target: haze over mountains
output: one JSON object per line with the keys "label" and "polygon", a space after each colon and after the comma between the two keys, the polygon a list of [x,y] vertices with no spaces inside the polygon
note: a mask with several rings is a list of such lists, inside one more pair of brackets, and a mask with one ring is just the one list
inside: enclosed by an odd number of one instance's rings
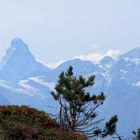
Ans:
{"label": "haze over mountains", "polygon": [[92,89],[88,89],[93,93],[98,93],[102,91],[106,93],[107,99],[105,103],[102,108],[103,115],[106,119],[109,115],[117,114],[119,118],[119,131],[124,134],[130,134],[134,130],[140,127],[140,121],[139,123],[140,113],[140,108],[138,107],[140,104],[140,48],[133,49],[123,55],[119,56],[115,59],[109,56],[104,57],[103,59],[95,63],[89,61],[85,61],[78,59],[70,60],[65,62],[54,69],[51,69],[38,62],[31,53],[26,43],[25,43],[20,39],[14,39],[11,43],[10,48],[6,52],[4,57],[0,63],[0,104],[16,104],[21,105],[25,104],[51,112],[53,107],[56,109],[57,103],[51,98],[50,91],[54,89],[55,83],[57,82],[58,76],[61,72],[66,70],[70,65],[74,67],[74,71],[76,75],[83,75],[85,78],[92,74],[96,75],[95,85]]}

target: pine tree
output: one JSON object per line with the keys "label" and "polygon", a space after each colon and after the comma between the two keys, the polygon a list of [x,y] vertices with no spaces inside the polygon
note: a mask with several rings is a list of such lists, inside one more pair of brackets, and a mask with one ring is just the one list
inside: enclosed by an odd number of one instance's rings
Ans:
{"label": "pine tree", "polygon": [[70,130],[82,133],[91,138],[101,137],[105,137],[109,135],[113,136],[115,134],[120,139],[116,132],[116,124],[118,120],[117,116],[113,116],[104,126],[101,126],[101,121],[102,123],[103,119],[97,119],[97,115],[96,111],[103,103],[105,99],[105,96],[103,92],[98,95],[93,94],[89,93],[86,89],[94,85],[95,76],[93,75],[86,79],[82,76],[76,77],[73,72],[73,67],[70,66],[67,71],[68,72],[62,72],[59,77],[58,83],[56,84],[55,91],[51,92],[51,93],[55,100],[59,101],[60,108],[58,118],[58,120],[61,126],[66,130]]}
{"label": "pine tree", "polygon": [[140,129],[138,129],[136,133],[134,130],[133,135],[134,135],[133,140],[140,140]]}

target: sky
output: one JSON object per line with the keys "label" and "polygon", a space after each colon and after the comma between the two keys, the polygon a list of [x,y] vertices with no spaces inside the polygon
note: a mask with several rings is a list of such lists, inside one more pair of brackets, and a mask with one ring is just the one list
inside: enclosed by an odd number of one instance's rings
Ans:
{"label": "sky", "polygon": [[53,63],[75,57],[93,59],[102,55],[109,54],[114,55],[118,54],[118,52],[122,53],[134,48],[139,47],[140,45],[140,0],[0,0],[0,60],[5,52],[5,51],[9,46],[12,39],[16,37],[20,38],[28,44],[31,51],[36,58],[41,61],[48,64]]}

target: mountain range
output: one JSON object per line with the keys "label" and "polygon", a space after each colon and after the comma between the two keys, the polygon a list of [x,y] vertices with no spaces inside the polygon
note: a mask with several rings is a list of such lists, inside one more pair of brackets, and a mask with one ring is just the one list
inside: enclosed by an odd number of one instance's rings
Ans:
{"label": "mountain range", "polygon": [[47,67],[35,59],[31,53],[27,44],[26,44],[21,39],[17,38],[12,41],[10,46],[0,63],[0,104],[5,105],[10,104],[23,105],[23,104],[32,106],[52,113],[57,111],[57,103],[51,98],[50,91],[54,90],[54,87],[58,79],[59,74],[67,69],[71,65],[74,69],[74,73],[77,75],[83,75],[85,78],[93,74],[96,76],[94,88],[89,89],[92,94],[96,93],[105,92],[107,99],[104,104],[101,108],[101,117],[107,118],[112,115],[117,114],[119,119],[118,129],[122,135],[129,135],[134,130],[140,127],[140,121],[139,123],[140,113],[140,108],[138,107],[140,104],[140,49],[139,47],[129,51],[126,53],[119,56],[115,59],[109,56],[105,56],[104,58],[97,62],[85,61],[79,59],[75,59],[67,61],[63,63],[57,67],[53,69]]}

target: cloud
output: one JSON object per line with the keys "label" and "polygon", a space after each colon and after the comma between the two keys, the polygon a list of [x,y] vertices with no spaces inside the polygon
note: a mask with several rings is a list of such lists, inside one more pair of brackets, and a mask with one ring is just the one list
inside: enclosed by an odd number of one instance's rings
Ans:
{"label": "cloud", "polygon": [[120,50],[111,49],[106,52],[104,53],[95,53],[85,54],[73,57],[75,58],[73,59],[78,58],[82,60],[94,61],[98,61],[103,58],[103,57],[108,56],[115,58],[116,57],[120,54]]}
{"label": "cloud", "polygon": [[96,62],[102,59],[103,57],[108,56],[115,58],[116,57],[120,54],[120,50],[112,49],[108,50],[107,52],[103,53],[97,53],[83,54],[76,56],[70,59],[64,60],[62,60],[56,63],[52,64],[47,64],[47,66],[51,68],[55,68],[65,62],[69,60],[78,59],[90,61]]}
{"label": "cloud", "polygon": [[105,54],[105,56],[109,56],[114,57],[118,56],[120,54],[120,50],[116,50],[110,49],[112,50],[108,50]]}
{"label": "cloud", "polygon": [[83,60],[96,61],[100,60],[102,56],[102,54],[98,53],[92,53],[90,54],[85,54],[77,56],[76,56],[72,59],[76,59],[77,58]]}
{"label": "cloud", "polygon": [[59,62],[50,64],[44,64],[47,66],[51,68],[56,68],[57,67],[66,61],[67,60],[60,60]]}

